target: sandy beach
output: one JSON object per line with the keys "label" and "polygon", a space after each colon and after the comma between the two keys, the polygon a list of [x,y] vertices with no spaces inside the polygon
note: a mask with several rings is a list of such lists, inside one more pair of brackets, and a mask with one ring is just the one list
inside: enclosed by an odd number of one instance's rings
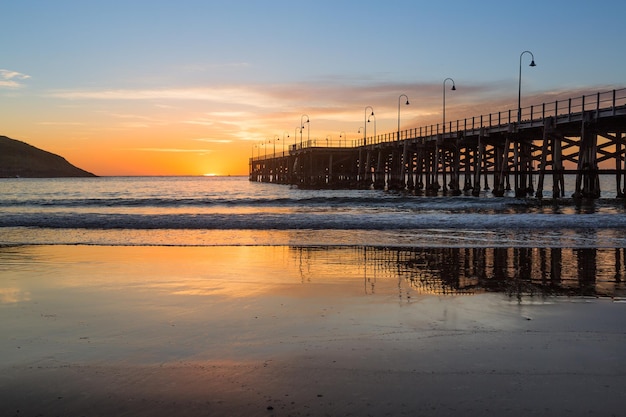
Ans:
{"label": "sandy beach", "polygon": [[626,304],[619,299],[579,297],[512,297],[497,292],[468,295],[426,294],[385,270],[370,270],[350,256],[321,250],[306,255],[287,247],[124,247],[38,246],[0,249],[2,285],[0,294],[2,371],[0,379],[0,415],[5,416],[438,416],[544,416],[623,415],[622,388],[626,380],[626,365],[622,359],[626,341]]}

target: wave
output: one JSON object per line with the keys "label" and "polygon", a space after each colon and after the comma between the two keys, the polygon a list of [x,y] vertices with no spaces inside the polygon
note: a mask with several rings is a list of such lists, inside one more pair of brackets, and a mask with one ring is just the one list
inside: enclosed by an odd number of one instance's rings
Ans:
{"label": "wave", "polygon": [[249,210],[270,208],[299,210],[302,209],[318,209],[323,208],[341,210],[346,209],[368,211],[381,209],[396,211],[426,212],[430,211],[451,212],[500,212],[509,210],[522,211],[531,210],[537,205],[524,200],[506,198],[502,199],[463,197],[439,197],[421,198],[413,196],[393,196],[375,196],[320,197],[284,198],[269,197],[227,198],[212,197],[200,198],[55,198],[7,199],[0,201],[0,209],[12,210],[39,211],[73,209],[78,211],[82,209],[96,209],[100,210],[115,209],[186,209],[244,208]]}
{"label": "wave", "polygon": [[167,229],[214,230],[294,230],[302,229],[321,230],[386,230],[419,229],[492,230],[536,229],[626,229],[626,216],[598,213],[579,215],[560,215],[537,213],[522,213],[500,214],[474,213],[457,214],[453,213],[365,213],[335,212],[297,213],[261,213],[257,215],[243,214],[140,214],[94,213],[34,213],[6,214],[0,217],[0,227],[30,227],[60,229],[118,229],[141,230]]}
{"label": "wave", "polygon": [[69,207],[135,207],[139,206],[150,207],[206,206],[229,206],[233,205],[256,206],[328,205],[346,205],[350,204],[363,205],[384,205],[400,203],[417,203],[415,199],[396,197],[316,197],[290,198],[278,198],[274,197],[262,198],[222,198],[211,196],[204,198],[92,198],[88,199],[56,198],[27,199],[23,200],[16,199],[0,201],[0,207],[23,206],[37,206],[44,207],[48,206]]}

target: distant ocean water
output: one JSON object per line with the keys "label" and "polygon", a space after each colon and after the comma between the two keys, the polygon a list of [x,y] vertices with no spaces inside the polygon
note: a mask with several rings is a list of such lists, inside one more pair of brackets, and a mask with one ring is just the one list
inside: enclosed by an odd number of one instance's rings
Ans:
{"label": "distant ocean water", "polygon": [[524,200],[508,196],[497,198],[487,192],[480,196],[436,197],[418,196],[374,190],[305,190],[283,185],[252,183],[245,177],[103,177],[98,178],[27,179],[0,179],[0,245],[42,244],[211,246],[222,245],[280,245],[303,246],[328,245],[340,246],[485,247],[511,246],[544,247],[626,247],[626,210],[623,203],[613,197],[609,186],[605,186],[608,196],[581,207],[538,205],[534,199]]}

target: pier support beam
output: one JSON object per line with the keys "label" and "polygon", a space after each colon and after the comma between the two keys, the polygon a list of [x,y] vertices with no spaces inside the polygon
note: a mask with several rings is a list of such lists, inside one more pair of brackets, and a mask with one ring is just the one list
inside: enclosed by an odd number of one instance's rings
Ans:
{"label": "pier support beam", "polygon": [[596,158],[597,152],[597,133],[593,125],[592,117],[591,113],[585,113],[582,123],[581,129],[580,146],[578,164],[577,169],[575,191],[573,197],[576,198],[600,198],[600,188],[597,162]]}
{"label": "pier support beam", "polygon": [[624,180],[624,184],[626,184],[626,158],[624,157],[623,134],[622,132],[616,132],[616,178],[617,198],[623,198],[626,194],[626,186],[622,189],[622,177]]}

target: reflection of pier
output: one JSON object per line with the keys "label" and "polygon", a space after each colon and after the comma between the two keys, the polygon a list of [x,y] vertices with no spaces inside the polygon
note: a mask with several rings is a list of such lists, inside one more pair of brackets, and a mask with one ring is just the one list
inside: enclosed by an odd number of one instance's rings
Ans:
{"label": "reflection of pier", "polygon": [[[373,292],[376,279],[398,279],[409,283],[413,291],[424,294],[471,294],[489,292],[499,292],[514,296],[550,296],[554,295],[626,297],[626,248],[607,249],[587,248],[536,248],[514,247],[478,248],[357,248],[305,248],[296,248],[300,258],[312,258],[311,266],[321,262],[317,257],[332,259],[335,263],[339,260],[348,267],[363,270],[368,290]],[[309,271],[313,277],[316,271]]]}
{"label": "reflection of pier", "polygon": [[[292,145],[290,151],[250,158],[250,180],[308,187],[381,188],[435,194],[439,192],[455,195],[463,193],[479,195],[480,190],[492,190],[493,194],[500,195],[513,188],[516,196],[534,195],[542,199],[545,182],[549,180],[553,198],[564,197],[564,174],[576,174],[575,196],[593,198],[600,197],[599,175],[615,175],[618,198],[623,196],[626,179],[626,88],[607,92],[523,108],[518,117],[517,109],[453,121],[443,126],[439,124],[365,138],[355,143],[310,140]],[[535,190],[534,177],[539,178]]]}
{"label": "reflection of pier", "polygon": [[610,296],[621,295],[626,289],[622,282],[625,272],[624,261],[625,249],[567,248],[508,248],[450,248],[403,250],[398,250],[397,263],[398,271],[415,286],[429,292],[453,293],[484,292],[501,292],[509,294],[532,295],[563,295]]}

